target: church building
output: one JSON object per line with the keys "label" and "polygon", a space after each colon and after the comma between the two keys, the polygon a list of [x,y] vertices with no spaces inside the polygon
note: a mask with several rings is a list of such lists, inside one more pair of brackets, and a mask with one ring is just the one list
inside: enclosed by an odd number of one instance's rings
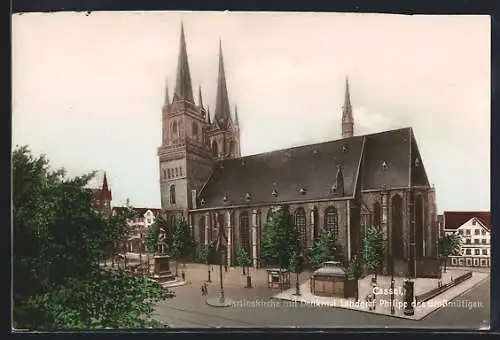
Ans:
{"label": "church building", "polygon": [[219,49],[216,103],[213,114],[203,105],[201,88],[196,102],[194,99],[184,29],[181,24],[180,45],[176,82],[172,100],[166,90],[162,116],[162,143],[158,149],[162,208],[170,222],[180,216],[186,218],[196,242],[206,244],[216,239],[219,230],[223,230],[227,238],[227,263],[234,264],[236,251],[242,247],[250,254],[254,267],[260,267],[259,256],[262,232],[267,218],[276,207],[287,205],[294,216],[304,248],[310,248],[321,229],[335,234],[346,260],[360,253],[362,237],[369,226],[380,227],[384,234],[386,251],[383,272],[388,274],[393,268],[396,275],[438,276],[437,243],[438,233],[436,219],[435,190],[430,185],[414,134],[411,127],[365,135],[356,135],[348,79],[345,85],[345,96],[341,119],[342,137],[331,141],[242,157],[240,150],[240,129],[237,109],[230,106],[221,43]]}

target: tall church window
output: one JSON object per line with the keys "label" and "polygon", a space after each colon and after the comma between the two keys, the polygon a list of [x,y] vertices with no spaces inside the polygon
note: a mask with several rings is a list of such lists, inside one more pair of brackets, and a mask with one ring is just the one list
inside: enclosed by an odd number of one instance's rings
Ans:
{"label": "tall church window", "polygon": [[163,176],[165,180],[167,177],[167,173],[165,169],[163,169]]}
{"label": "tall church window", "polygon": [[404,250],[403,225],[403,201],[401,195],[396,195],[392,198],[391,207],[391,222],[390,226],[391,232],[390,231],[391,243],[391,251],[395,259],[403,259],[404,255]]}
{"label": "tall church window", "polygon": [[171,177],[171,169],[167,169],[168,175],[169,180]]}
{"label": "tall church window", "polygon": [[176,200],[175,185],[171,184],[173,185],[170,185],[169,191],[170,195],[170,204],[176,204]]}
{"label": "tall church window", "polygon": [[229,154],[232,155],[234,154],[234,148],[235,150],[234,144],[233,140],[232,142],[231,140],[229,143]]}
{"label": "tall church window", "polygon": [[198,140],[198,126],[195,121],[194,123],[193,121],[192,126],[192,134],[194,139]]}
{"label": "tall church window", "polygon": [[174,121],[172,127],[172,132],[175,137],[178,133],[178,126],[176,121]]}
{"label": "tall church window", "polygon": [[259,210],[257,211],[256,220],[256,232],[257,250],[257,254],[260,254],[260,248],[262,237],[262,220],[261,211]]}
{"label": "tall church window", "polygon": [[213,155],[217,157],[218,155],[218,145],[216,141],[214,140],[212,143],[212,151]]}
{"label": "tall church window", "polygon": [[179,167],[179,175],[182,176],[183,176],[183,172],[182,167]]}
{"label": "tall church window", "polygon": [[328,207],[325,211],[325,231],[332,233],[335,237],[338,237],[339,231],[338,220],[338,216],[337,211],[335,207]]}
{"label": "tall church window", "polygon": [[248,212],[242,212],[240,215],[240,230],[239,228],[240,234],[240,247],[245,250],[249,255],[250,253],[250,249],[249,230],[249,216]]}
{"label": "tall church window", "polygon": [[175,175],[177,178],[178,174],[178,167],[176,167],[175,170]]}
{"label": "tall church window", "polygon": [[266,222],[269,222],[271,220],[272,214],[273,213],[272,209],[269,209],[267,213],[266,220]]}
{"label": "tall church window", "polygon": [[381,223],[381,206],[379,202],[378,201],[374,203],[373,210],[373,226],[378,227],[380,227]]}
{"label": "tall church window", "polygon": [[205,231],[206,227],[205,222],[206,224],[205,217],[203,216],[199,218],[198,236],[198,240],[201,245],[205,244]]}
{"label": "tall church window", "polygon": [[295,212],[295,225],[297,228],[298,233],[299,231],[299,239],[301,243],[305,248],[307,239],[306,220],[306,213],[304,209],[302,208],[298,208]]}

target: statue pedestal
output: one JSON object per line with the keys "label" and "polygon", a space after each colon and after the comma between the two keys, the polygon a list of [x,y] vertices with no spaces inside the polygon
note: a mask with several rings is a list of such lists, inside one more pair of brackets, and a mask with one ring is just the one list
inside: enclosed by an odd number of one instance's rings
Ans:
{"label": "statue pedestal", "polygon": [[170,270],[169,262],[170,260],[170,256],[166,255],[157,255],[153,257],[154,266],[154,270],[152,278],[156,280],[161,283],[162,282],[170,281],[175,280],[175,275],[172,274]]}

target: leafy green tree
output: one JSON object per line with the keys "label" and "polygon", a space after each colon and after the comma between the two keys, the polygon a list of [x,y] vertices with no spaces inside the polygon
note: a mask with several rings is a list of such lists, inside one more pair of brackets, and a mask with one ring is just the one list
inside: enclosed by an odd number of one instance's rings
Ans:
{"label": "leafy green tree", "polygon": [[438,242],[438,247],[439,255],[444,263],[444,272],[446,272],[447,266],[447,261],[449,256],[458,255],[461,253],[462,244],[462,240],[461,236],[457,233],[451,234],[446,234],[441,237]]}
{"label": "leafy green tree", "polygon": [[347,266],[347,276],[348,280],[356,281],[354,283],[353,289],[354,288],[355,290],[355,297],[357,302],[358,300],[358,284],[359,279],[362,275],[362,265],[358,255],[354,255],[348,263]]}
{"label": "leafy green tree", "polygon": [[156,216],[154,223],[150,225],[147,232],[146,241],[146,245],[148,249],[148,252],[158,253],[159,251],[158,243],[160,234],[161,223],[160,219],[164,219],[160,216],[158,216],[157,218]]}
{"label": "leafy green tree", "polygon": [[202,263],[207,264],[208,276],[207,282],[211,282],[211,276],[210,278],[211,269],[211,265],[214,263],[215,251],[213,244],[202,244],[199,249],[197,257],[198,262]]}
{"label": "leafy green tree", "polygon": [[317,269],[321,267],[322,263],[328,261],[335,260],[339,255],[339,248],[334,234],[326,231],[321,231],[313,246],[310,251],[309,263],[310,263],[313,269]]}
{"label": "leafy green tree", "polygon": [[295,242],[298,241],[298,236],[295,229],[293,218],[289,211],[288,206],[283,206],[271,213],[270,217],[264,226],[262,239],[261,254],[262,261],[268,265],[277,265],[281,269],[287,268],[289,265],[291,255],[295,249]]}
{"label": "leafy green tree", "polygon": [[369,227],[364,235],[363,244],[363,261],[365,266],[368,270],[374,274],[375,281],[376,281],[378,272],[383,262],[384,258],[384,247],[383,232],[375,227]]}
{"label": "leafy green tree", "polygon": [[171,292],[144,278],[131,276],[121,270],[111,271],[100,266],[100,260],[115,251],[118,243],[125,231],[128,214],[113,216],[107,219],[92,209],[91,200],[92,192],[84,187],[94,174],[67,179],[64,170],[51,170],[46,156],[34,157],[26,146],[15,149],[12,156],[13,168],[12,178],[13,186],[13,324],[15,329],[48,330],[72,329],[133,328],[159,326],[151,318],[154,302],[173,296]]}
{"label": "leafy green tree", "polygon": [[251,261],[249,255],[245,249],[243,248],[239,248],[236,254],[235,262],[237,266],[242,268],[242,274],[245,275],[245,268],[248,268],[250,265]]}
{"label": "leafy green tree", "polygon": [[302,271],[303,271],[304,267],[304,262],[303,253],[299,246],[292,253],[290,258],[289,267],[289,271],[294,272],[296,275],[296,291],[295,295],[301,295],[300,290],[300,285],[299,276]]}
{"label": "leafy green tree", "polygon": [[176,224],[175,227],[170,248],[171,255],[175,260],[176,277],[178,274],[178,265],[179,261],[185,261],[187,256],[190,255],[193,249],[196,245],[195,242],[190,233],[187,225],[184,219],[179,219]]}

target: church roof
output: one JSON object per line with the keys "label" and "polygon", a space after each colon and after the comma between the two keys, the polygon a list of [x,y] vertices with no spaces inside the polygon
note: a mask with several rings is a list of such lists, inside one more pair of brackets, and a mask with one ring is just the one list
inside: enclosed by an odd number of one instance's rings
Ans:
{"label": "church roof", "polygon": [[[198,195],[198,205],[199,209],[244,205],[263,205],[284,202],[340,199],[354,196],[357,185],[361,185],[361,190],[380,190],[384,184],[389,188],[406,187],[413,185],[429,186],[423,165],[419,159],[420,167],[415,167],[412,160],[420,158],[411,127],[368,135],[351,137],[333,141],[297,147],[217,162],[213,173]],[[336,177],[339,165],[342,170],[344,182],[343,194],[335,191]],[[412,168],[416,174],[412,176]]]}

